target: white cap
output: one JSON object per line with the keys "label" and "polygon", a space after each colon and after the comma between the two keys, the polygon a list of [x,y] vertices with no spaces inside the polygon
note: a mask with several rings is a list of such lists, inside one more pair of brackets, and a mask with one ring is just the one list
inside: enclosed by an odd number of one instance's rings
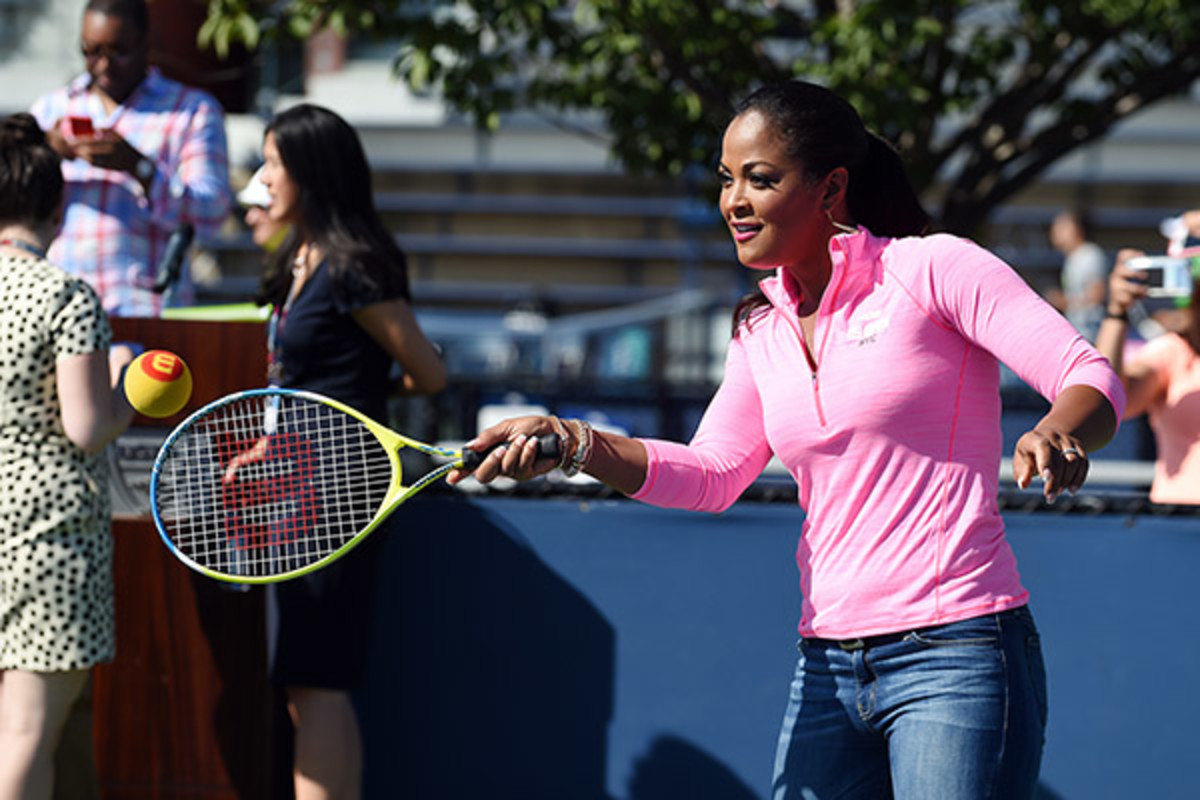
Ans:
{"label": "white cap", "polygon": [[261,178],[264,167],[260,167],[252,176],[244,187],[237,195],[237,202],[243,206],[257,206],[265,208],[270,205],[271,199],[266,187]]}

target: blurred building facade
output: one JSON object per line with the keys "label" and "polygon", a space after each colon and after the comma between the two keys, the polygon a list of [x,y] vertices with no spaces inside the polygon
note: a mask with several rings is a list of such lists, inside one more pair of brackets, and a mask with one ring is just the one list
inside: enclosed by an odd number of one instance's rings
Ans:
{"label": "blurred building facade", "polygon": [[[694,181],[633,178],[623,173],[605,152],[602,130],[588,118],[571,120],[573,126],[592,127],[593,137],[584,138],[532,113],[511,115],[496,135],[482,134],[435,98],[414,96],[390,73],[395,47],[387,43],[351,43],[327,33],[302,44],[265,48],[252,58],[239,50],[223,61],[194,44],[206,7],[196,0],[152,0],[153,60],[170,76],[215,93],[227,109],[235,180],[244,180],[257,163],[263,120],[275,109],[304,99],[334,108],[358,127],[378,176],[379,203],[413,259],[414,280],[431,300],[490,304],[536,298],[540,286],[547,302],[573,305],[594,288],[595,305],[648,298],[680,286],[737,294],[747,285],[714,214],[706,174]],[[1200,88],[1191,95],[1158,104],[1117,128],[1109,137],[1060,161],[1035,185],[998,210],[980,237],[1038,286],[1054,280],[1060,259],[1046,241],[1046,226],[1056,211],[1077,205],[1090,211],[1099,243],[1108,250],[1131,244],[1153,251],[1162,246],[1156,229],[1161,218],[1196,205],[1200,175]],[[0,39],[8,55],[0,60],[0,112],[25,109],[37,95],[62,84],[81,69],[77,33],[84,0],[3,0],[0,4]],[[258,267],[248,241],[235,230],[218,260],[222,282],[211,287],[213,297],[243,297]]]}

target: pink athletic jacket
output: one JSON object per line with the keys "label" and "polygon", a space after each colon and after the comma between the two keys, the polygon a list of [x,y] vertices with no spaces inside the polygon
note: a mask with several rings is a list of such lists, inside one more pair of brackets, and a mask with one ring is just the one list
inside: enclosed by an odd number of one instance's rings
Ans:
{"label": "pink athletic jacket", "polygon": [[1120,420],[1125,400],[1121,383],[1105,359],[1003,262],[973,242],[947,235],[885,240],[862,230],[830,240],[833,273],[818,310],[811,370],[797,316],[799,289],[783,269],[760,283],[772,305],[759,310],[730,343],[723,381],[689,445],[647,439],[648,475],[634,498],[659,506],[715,511],[729,507],[775,454],[798,484],[799,503],[806,513],[797,551],[803,606],[800,635],[848,639],[949,622],[1023,605],[1027,599],[996,503],[1001,455],[999,359],[1050,401],[1067,386],[1085,383],[1106,395]]}

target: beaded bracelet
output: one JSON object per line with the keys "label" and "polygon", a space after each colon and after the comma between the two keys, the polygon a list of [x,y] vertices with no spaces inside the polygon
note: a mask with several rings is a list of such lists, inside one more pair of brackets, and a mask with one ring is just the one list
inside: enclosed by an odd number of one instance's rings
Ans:
{"label": "beaded bracelet", "polygon": [[562,471],[565,476],[573,477],[585,468],[590,460],[594,443],[592,427],[585,420],[568,420],[576,428],[577,436],[577,443],[571,456],[570,462]]}
{"label": "beaded bracelet", "polygon": [[566,426],[562,420],[556,416],[550,414],[549,418],[559,440],[560,458],[557,467],[564,472],[569,466],[572,451],[567,447],[570,439]]}

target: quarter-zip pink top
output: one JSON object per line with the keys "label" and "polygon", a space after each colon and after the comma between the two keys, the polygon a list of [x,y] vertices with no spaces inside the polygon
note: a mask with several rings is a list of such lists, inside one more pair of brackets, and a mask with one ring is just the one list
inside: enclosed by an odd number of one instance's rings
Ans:
{"label": "quarter-zip pink top", "polygon": [[1022,605],[1027,599],[996,503],[1002,446],[999,360],[1050,401],[1070,385],[1088,384],[1106,395],[1120,420],[1126,399],[1119,379],[1103,358],[1005,263],[975,243],[946,234],[886,240],[862,230],[830,240],[833,274],[818,307],[811,360],[807,358],[797,314],[800,289],[783,269],[760,283],[771,304],[756,311],[730,343],[723,380],[689,445],[646,439],[648,474],[634,498],[659,506],[718,512],[730,506],[775,455],[794,477],[805,516],[797,552],[803,602],[800,635],[851,638],[955,621]]}

